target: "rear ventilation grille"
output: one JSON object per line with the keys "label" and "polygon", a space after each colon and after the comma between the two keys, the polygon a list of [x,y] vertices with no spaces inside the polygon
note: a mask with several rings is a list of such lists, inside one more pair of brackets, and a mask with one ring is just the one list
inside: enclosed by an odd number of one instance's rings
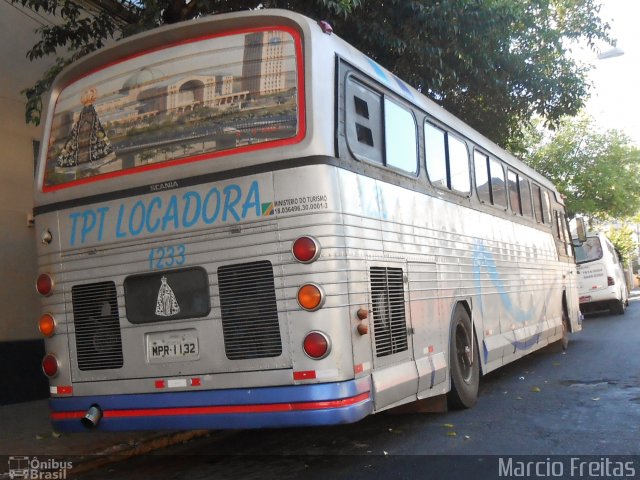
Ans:
{"label": "rear ventilation grille", "polygon": [[282,347],[277,308],[272,264],[268,260],[220,267],[218,271],[219,292],[226,357],[232,360],[263,358],[281,356]]}
{"label": "rear ventilation grille", "polygon": [[72,299],[76,341],[77,361],[80,370],[100,370],[121,368],[123,364],[123,357],[121,335],[115,284],[111,281],[91,284],[79,285],[72,287]]}
{"label": "rear ventilation grille", "polygon": [[370,272],[375,348],[377,357],[381,357],[394,354],[408,349],[407,330],[404,295],[403,270],[399,268],[370,267]]}

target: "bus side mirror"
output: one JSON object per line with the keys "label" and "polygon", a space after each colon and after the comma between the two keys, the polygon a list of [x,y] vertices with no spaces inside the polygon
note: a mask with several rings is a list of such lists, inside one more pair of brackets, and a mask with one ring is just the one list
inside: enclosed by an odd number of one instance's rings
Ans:
{"label": "bus side mirror", "polygon": [[581,243],[585,243],[587,239],[586,233],[586,229],[584,219],[583,217],[576,217],[576,231],[578,239]]}

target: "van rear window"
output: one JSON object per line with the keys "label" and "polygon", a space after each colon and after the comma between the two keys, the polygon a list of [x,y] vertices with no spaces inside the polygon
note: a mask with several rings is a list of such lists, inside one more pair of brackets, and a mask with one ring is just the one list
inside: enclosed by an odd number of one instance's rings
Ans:
{"label": "van rear window", "polygon": [[590,237],[581,245],[575,247],[576,261],[578,264],[585,263],[598,260],[602,258],[603,254],[602,246],[599,237]]}

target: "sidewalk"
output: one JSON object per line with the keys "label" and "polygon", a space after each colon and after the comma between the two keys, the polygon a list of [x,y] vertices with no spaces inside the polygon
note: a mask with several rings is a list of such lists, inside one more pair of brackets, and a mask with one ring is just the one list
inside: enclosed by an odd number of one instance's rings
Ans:
{"label": "sidewalk", "polygon": [[[210,434],[209,430],[204,430],[177,432],[167,431],[139,432],[107,432],[95,431],[60,433],[54,432],[49,421],[49,411],[48,400],[33,401],[0,406],[0,456],[36,456],[41,460],[54,457],[73,456],[73,468],[72,475],[132,456],[146,453]],[[6,465],[0,462],[0,479],[9,478]]]}

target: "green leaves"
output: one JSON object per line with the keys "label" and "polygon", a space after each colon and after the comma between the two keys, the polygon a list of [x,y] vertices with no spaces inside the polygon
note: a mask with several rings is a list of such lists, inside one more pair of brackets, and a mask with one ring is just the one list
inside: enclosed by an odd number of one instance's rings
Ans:
{"label": "green leaves", "polygon": [[623,225],[619,228],[612,227],[605,233],[622,256],[626,266],[630,265],[631,258],[634,257],[637,252],[637,245],[634,239],[634,233],[628,225]]}
{"label": "green leaves", "polygon": [[573,119],[569,118],[563,119],[555,132],[547,132],[548,138],[531,136],[530,152],[525,158],[526,162],[554,182],[566,199],[567,210],[571,216],[578,214],[585,215],[595,220],[623,218],[635,215],[640,209],[640,196],[636,195],[640,188],[640,150],[633,146],[628,137],[617,131],[600,132],[595,127],[591,118],[582,115]]}
{"label": "green leaves", "polygon": [[[608,41],[608,25],[598,17],[599,0],[202,0],[104,0],[99,3],[106,9],[96,17],[69,0],[11,0],[60,16],[60,25],[39,30],[40,40],[29,53],[30,59],[55,54],[67,62],[100,47],[106,42],[161,25],[211,14],[259,8],[286,8],[332,23],[337,34],[503,147],[516,146],[521,139],[522,125],[526,125],[533,114],[541,116],[549,126],[557,125],[563,116],[577,114],[587,94],[586,69],[568,57],[564,46],[568,41],[583,39],[591,44],[598,40]],[[40,96],[51,81],[43,79],[27,91],[27,118],[35,122],[39,117]]]}

